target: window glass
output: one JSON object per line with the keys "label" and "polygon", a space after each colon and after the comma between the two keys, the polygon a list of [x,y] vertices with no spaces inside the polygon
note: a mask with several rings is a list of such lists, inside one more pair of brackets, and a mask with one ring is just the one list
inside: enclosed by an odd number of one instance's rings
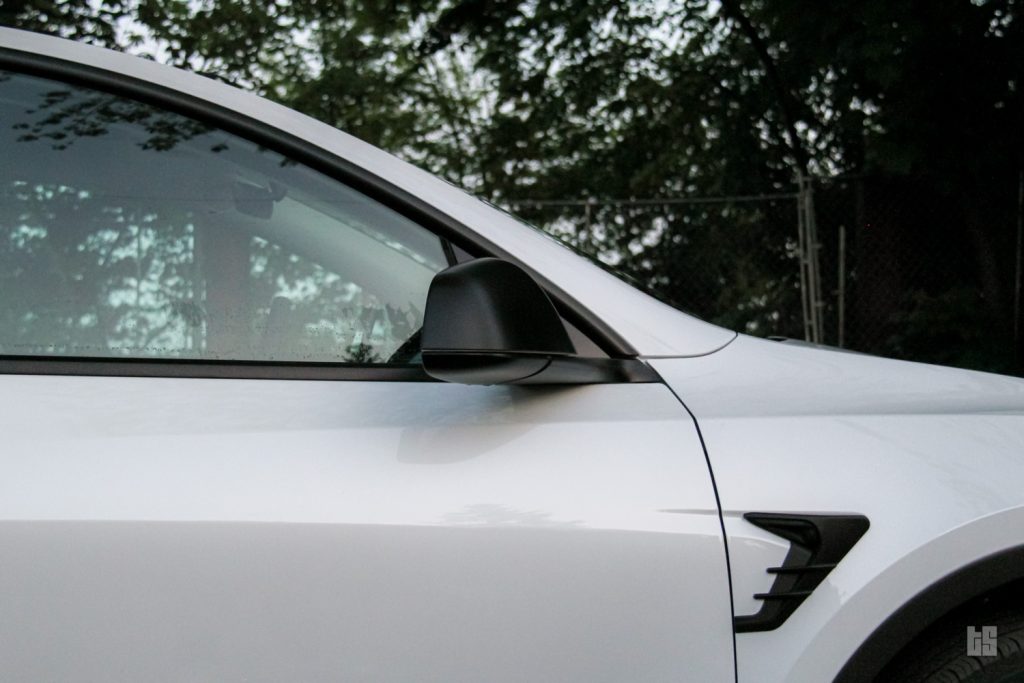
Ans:
{"label": "window glass", "polygon": [[0,355],[208,359],[406,364],[415,361],[427,289],[434,274],[447,265],[440,238],[393,211],[334,180],[253,143],[182,116],[135,101],[50,80],[0,71]]}

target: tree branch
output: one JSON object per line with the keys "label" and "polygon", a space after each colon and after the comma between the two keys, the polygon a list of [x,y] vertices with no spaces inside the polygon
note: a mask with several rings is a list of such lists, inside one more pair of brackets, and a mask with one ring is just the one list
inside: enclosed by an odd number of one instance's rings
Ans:
{"label": "tree branch", "polygon": [[725,14],[734,21],[750,43],[762,64],[771,86],[775,93],[777,103],[783,122],[784,131],[788,146],[796,160],[799,172],[803,175],[808,173],[810,156],[800,142],[795,125],[794,106],[796,99],[791,90],[786,87],[777,64],[770,54],[766,43],[742,9],[738,0],[720,0]]}

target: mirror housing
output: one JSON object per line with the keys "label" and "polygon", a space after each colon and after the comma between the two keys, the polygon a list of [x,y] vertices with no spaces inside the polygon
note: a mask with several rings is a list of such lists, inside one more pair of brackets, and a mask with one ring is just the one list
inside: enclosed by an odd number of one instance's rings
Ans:
{"label": "mirror housing", "polygon": [[494,258],[480,258],[453,266],[437,274],[432,281],[428,292],[421,343],[424,370],[435,379],[465,384],[500,384],[520,382],[539,375],[556,359],[575,357],[575,349],[553,304],[541,287],[521,268],[509,262]]}

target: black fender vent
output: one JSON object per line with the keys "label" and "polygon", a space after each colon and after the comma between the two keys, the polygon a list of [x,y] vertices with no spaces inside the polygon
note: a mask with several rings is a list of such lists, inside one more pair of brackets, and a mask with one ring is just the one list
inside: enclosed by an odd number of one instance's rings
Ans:
{"label": "black fender vent", "polygon": [[757,614],[734,617],[735,632],[769,631],[779,627],[815,589],[858,541],[869,528],[869,520],[861,515],[798,515],[771,513],[745,513],[744,518],[752,524],[790,541],[791,546],[782,566],[768,568],[767,572],[777,576],[768,593],[755,593],[754,598],[763,602]]}

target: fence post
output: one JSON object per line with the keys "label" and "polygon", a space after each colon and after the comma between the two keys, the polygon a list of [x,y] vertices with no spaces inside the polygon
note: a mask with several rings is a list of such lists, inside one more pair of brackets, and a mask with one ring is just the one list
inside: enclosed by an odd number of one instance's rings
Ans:
{"label": "fence post", "polygon": [[807,214],[809,261],[811,289],[810,287],[814,328],[814,343],[820,343],[824,342],[823,335],[824,302],[822,295],[819,251],[821,246],[817,237],[816,213],[814,201],[813,182],[809,177],[806,182],[808,186],[807,197]]}
{"label": "fence post", "polygon": [[845,312],[846,282],[846,227],[844,222],[839,225],[838,247],[837,300],[837,346],[840,348],[845,348]]}
{"label": "fence post", "polygon": [[816,221],[813,199],[813,187],[812,180],[800,174],[798,178],[798,195],[797,199],[798,217],[798,246],[800,253],[800,278],[802,307],[804,318],[804,340],[814,343],[821,343],[823,328],[822,322],[824,303],[821,297],[821,285],[819,263],[819,245],[817,240]]}
{"label": "fence post", "polygon": [[1016,372],[1021,373],[1022,369],[1022,359],[1020,337],[1021,309],[1022,265],[1022,248],[1024,248],[1024,168],[1018,171],[1018,188],[1015,266],[1014,306],[1013,332],[1014,342],[1013,357]]}
{"label": "fence post", "polygon": [[804,341],[811,341],[811,324],[806,265],[807,255],[805,230],[804,185],[802,175],[798,179],[798,187],[796,204],[798,225],[798,244],[800,289],[804,335]]}

